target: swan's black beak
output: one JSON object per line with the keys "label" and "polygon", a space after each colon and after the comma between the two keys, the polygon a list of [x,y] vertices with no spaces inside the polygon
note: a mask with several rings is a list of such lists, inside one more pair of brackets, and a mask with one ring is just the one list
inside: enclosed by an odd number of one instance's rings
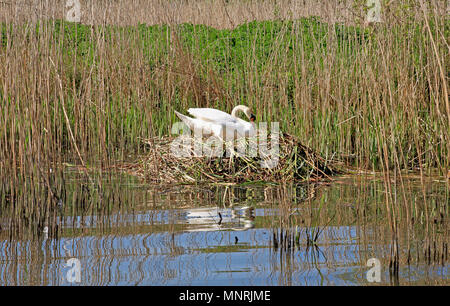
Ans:
{"label": "swan's black beak", "polygon": [[255,115],[251,114],[250,119],[251,122],[254,122],[256,119]]}

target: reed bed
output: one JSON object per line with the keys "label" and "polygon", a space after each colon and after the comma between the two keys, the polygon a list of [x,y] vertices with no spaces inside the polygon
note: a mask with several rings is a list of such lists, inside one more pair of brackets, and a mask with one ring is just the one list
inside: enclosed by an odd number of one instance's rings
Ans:
{"label": "reed bed", "polygon": [[[421,175],[446,175],[450,167],[450,108],[448,100],[449,24],[444,1],[397,1],[383,8],[381,23],[369,25],[365,21],[365,3],[351,1],[346,4],[346,20],[337,18],[340,0],[328,5],[326,10],[315,10],[312,0],[303,5],[284,6],[282,1],[214,1],[211,23],[200,18],[191,1],[153,1],[152,5],[159,8],[161,18],[152,20],[138,19],[140,23],[127,22],[135,17],[132,11],[124,11],[128,16],[118,15],[118,6],[108,5],[109,1],[81,1],[82,17],[80,24],[63,20],[67,10],[63,1],[49,0],[32,2],[18,1],[0,1],[0,191],[4,207],[14,208],[14,214],[42,225],[64,194],[64,170],[67,163],[79,165],[87,179],[91,190],[101,190],[100,180],[92,179],[89,171],[96,170],[101,176],[104,171],[131,160],[144,167],[135,171],[150,179],[176,178],[162,165],[141,162],[143,157],[158,160],[164,154],[141,140],[169,137],[173,123],[177,121],[173,110],[183,111],[191,107],[214,107],[228,112],[237,104],[248,104],[257,115],[257,122],[279,122],[283,134],[296,136],[299,144],[291,148],[310,148],[324,165],[316,164],[297,174],[297,164],[292,160],[285,163],[289,180],[316,179],[332,159],[345,160],[349,166],[383,172],[388,188],[392,181],[402,181],[402,170],[419,171]],[[227,164],[231,174],[222,172],[213,161],[202,160],[186,173],[194,179],[205,179],[210,170],[218,170],[221,177],[209,177],[213,181],[227,179],[241,181],[235,174],[246,173],[254,161],[234,160]],[[247,179],[266,179],[270,173],[266,170],[248,174]],[[397,202],[386,199],[392,215],[397,211]],[[113,2],[132,6],[141,2],[131,1]],[[274,178],[280,178],[283,173],[275,171]],[[22,205],[14,206],[23,194]],[[296,153],[302,161],[301,149]],[[200,171],[200,164],[208,171]]]}
{"label": "reed bed", "polygon": [[[322,12],[322,16],[288,20],[288,12],[309,12],[307,7],[287,7],[278,18],[272,14],[283,3],[263,1],[257,19],[268,21],[233,18],[238,2],[213,2],[228,10],[234,27],[216,25],[219,29],[201,25],[179,24],[167,14],[166,25],[122,25],[122,16],[116,16],[112,7],[100,7],[105,2],[82,2],[83,11],[103,12],[106,19],[96,24],[84,25],[53,19],[65,14],[60,1],[46,1],[34,9],[36,19],[24,20],[18,12],[19,2],[0,4],[2,11],[11,13],[2,15],[0,58],[0,97],[2,105],[0,113],[0,172],[3,177],[39,176],[38,164],[44,173],[69,161],[85,166],[103,166],[149,152],[140,140],[169,135],[172,124],[176,121],[173,110],[184,110],[190,107],[215,107],[228,112],[238,103],[248,104],[257,113],[258,121],[279,122],[281,130],[294,136],[327,159],[334,157],[344,158],[354,167],[384,171],[410,169],[432,173],[436,168],[441,175],[449,173],[449,131],[448,76],[449,50],[447,41],[449,26],[442,1],[405,1],[393,4],[383,10],[383,22],[370,26],[364,25],[364,18],[353,18],[351,22],[339,22]],[[365,13],[364,7],[355,2],[348,6],[355,12]],[[183,11],[183,2],[173,1],[170,10]],[[409,9],[400,10],[401,5]]]}

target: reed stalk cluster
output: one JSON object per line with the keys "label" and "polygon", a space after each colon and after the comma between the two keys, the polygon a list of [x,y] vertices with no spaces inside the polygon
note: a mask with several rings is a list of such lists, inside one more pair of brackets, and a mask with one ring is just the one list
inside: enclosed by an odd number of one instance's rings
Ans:
{"label": "reed stalk cluster", "polygon": [[[412,169],[428,173],[447,174],[450,161],[450,108],[448,98],[449,22],[444,1],[400,1],[383,3],[380,23],[368,24],[365,19],[367,9],[361,1],[330,1],[320,9],[310,1],[240,1],[184,1],[81,1],[80,24],[63,21],[67,12],[64,1],[0,1],[0,176],[4,185],[28,177],[48,177],[65,162],[73,162],[87,168],[93,165],[103,168],[118,160],[128,160],[130,156],[155,153],[141,140],[169,135],[175,119],[174,110],[183,111],[190,107],[213,107],[229,112],[235,104],[246,104],[253,108],[258,121],[279,122],[281,130],[297,137],[304,144],[318,152],[326,159],[339,158],[358,168],[384,171]],[[150,9],[147,15],[133,15],[138,7]],[[213,15],[207,18],[202,14],[209,9]],[[206,23],[214,27],[191,23]]]}

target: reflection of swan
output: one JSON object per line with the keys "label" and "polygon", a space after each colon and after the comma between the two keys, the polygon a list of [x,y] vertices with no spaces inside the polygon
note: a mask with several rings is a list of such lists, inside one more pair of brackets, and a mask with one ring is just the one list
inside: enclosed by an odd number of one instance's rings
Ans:
{"label": "reflection of swan", "polygon": [[[196,118],[189,117],[179,113],[180,112],[175,111],[176,115],[188,126],[191,131],[200,131],[202,136],[215,136],[223,140],[231,140],[235,138],[235,133],[239,137],[250,137],[256,135],[255,118],[249,107],[242,105],[237,105],[232,111],[231,115],[225,112],[211,108],[191,108],[187,111]],[[248,122],[237,117],[236,112],[241,111],[249,118],[250,122]]]}
{"label": "reflection of swan", "polygon": [[45,226],[43,230],[44,235],[44,239],[48,239],[48,235],[49,231],[47,226]]}
{"label": "reflection of swan", "polygon": [[220,209],[217,207],[211,207],[209,208],[194,208],[185,210],[186,223],[192,226],[187,231],[191,232],[200,231],[230,230],[238,231],[242,230],[246,230],[254,227],[254,211],[253,207],[243,207],[241,208],[235,207],[231,209]]}
{"label": "reflection of swan", "polygon": [[197,208],[195,209],[190,209],[186,210],[186,215],[187,223],[190,224],[205,224],[218,223],[218,222],[220,218],[219,216],[219,212],[218,208]]}

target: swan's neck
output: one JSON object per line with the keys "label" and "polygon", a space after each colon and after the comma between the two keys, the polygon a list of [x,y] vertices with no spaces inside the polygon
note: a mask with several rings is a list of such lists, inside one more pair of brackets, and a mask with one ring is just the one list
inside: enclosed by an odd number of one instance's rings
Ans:
{"label": "swan's neck", "polygon": [[232,111],[231,116],[236,117],[237,117],[237,112],[240,111],[244,112],[245,114],[245,106],[241,105],[239,105],[235,107],[234,108]]}

